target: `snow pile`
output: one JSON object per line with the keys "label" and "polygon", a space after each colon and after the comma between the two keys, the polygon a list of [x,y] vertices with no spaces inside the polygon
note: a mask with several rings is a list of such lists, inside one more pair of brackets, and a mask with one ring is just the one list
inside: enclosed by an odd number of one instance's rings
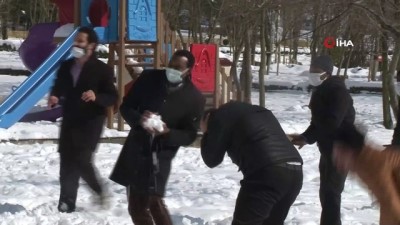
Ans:
{"label": "snow pile", "polygon": [[4,204],[0,204],[0,214],[7,213],[13,214],[23,211],[25,211],[25,208],[23,206],[16,204],[12,204],[6,203]]}
{"label": "snow pile", "polygon": [[158,131],[159,132],[163,132],[164,130],[164,123],[161,119],[161,117],[160,115],[152,114],[145,122],[144,120],[144,125],[143,123],[145,129],[154,129]]}
{"label": "snow pile", "polygon": [[109,51],[108,45],[100,44],[99,44],[96,49],[96,52],[108,53]]}
{"label": "snow pile", "polygon": [[0,69],[5,69],[22,70],[26,70],[26,68],[23,64],[17,51],[13,52],[5,51],[0,51]]}
{"label": "snow pile", "polygon": [[[8,144],[0,144],[0,158],[2,162],[0,169],[0,204],[19,205],[23,207],[22,211],[12,214],[11,209],[6,207],[3,214],[0,213],[0,220],[4,224],[42,225],[69,224],[127,225],[132,224],[127,208],[126,189],[122,186],[118,185],[107,179],[113,168],[121,150],[122,146],[117,144],[101,144],[96,154],[95,163],[104,182],[109,188],[111,195],[112,208],[108,210],[98,209],[92,204],[92,195],[85,182],[81,182],[77,204],[77,212],[69,214],[62,214],[57,211],[57,206],[59,194],[59,156],[57,152],[57,145],[51,144],[18,145]],[[198,148],[181,148],[173,161],[171,174],[167,187],[165,200],[173,219],[173,223],[177,225],[227,225],[231,224],[236,199],[240,186],[240,181],[243,177],[227,156],[221,165],[213,169],[208,168],[204,163]],[[318,162],[320,155],[316,145],[306,145],[299,151],[304,161],[304,181],[302,190],[290,210],[285,225],[304,225],[319,224],[321,209],[318,196],[319,182]],[[299,110],[301,106],[308,105],[310,98],[310,93],[288,91],[286,92],[271,92],[266,94],[266,105],[278,119],[286,133],[301,133],[307,128],[311,116],[309,110]],[[373,203],[374,199],[356,177],[349,176],[342,197],[342,211],[343,225],[369,225],[378,224],[379,216],[379,208]],[[358,118],[369,128],[368,136],[379,144],[389,144],[393,130],[385,130],[381,124],[382,116],[382,103],[380,95],[364,94],[353,95]],[[38,132],[57,131],[44,126],[30,124],[17,124],[11,128],[15,132],[20,133],[30,127]],[[258,102],[258,93],[252,93],[254,103]],[[10,137],[14,136],[10,130]]]}
{"label": "snow pile", "polygon": [[291,106],[284,111],[293,112],[305,112],[309,111],[308,106],[306,105],[300,106],[302,105],[293,105],[295,106]]}
{"label": "snow pile", "polygon": [[0,40],[0,46],[5,45],[10,46],[14,49],[17,50],[21,47],[20,46],[24,40],[25,39],[17,38],[9,38],[5,40]]}
{"label": "snow pile", "polygon": [[54,36],[55,37],[68,37],[75,29],[74,24],[72,23],[68,23],[70,24],[66,24],[61,26],[55,31]]}

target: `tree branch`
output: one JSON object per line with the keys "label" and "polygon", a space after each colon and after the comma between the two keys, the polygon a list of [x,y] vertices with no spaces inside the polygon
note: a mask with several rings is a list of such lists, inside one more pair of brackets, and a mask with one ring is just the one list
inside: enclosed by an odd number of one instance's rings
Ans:
{"label": "tree branch", "polygon": [[378,22],[381,27],[386,30],[390,32],[397,37],[400,37],[400,30],[398,30],[387,22],[386,19],[379,15],[375,12],[363,5],[361,5],[357,3],[352,3],[349,5],[351,5],[355,6],[364,10],[373,17],[376,22]]}

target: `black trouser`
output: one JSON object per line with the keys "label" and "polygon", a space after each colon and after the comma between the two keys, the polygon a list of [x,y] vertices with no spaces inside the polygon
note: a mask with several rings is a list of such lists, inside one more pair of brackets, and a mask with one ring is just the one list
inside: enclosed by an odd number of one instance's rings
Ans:
{"label": "black trouser", "polygon": [[171,225],[173,224],[171,219],[167,208],[162,197],[158,195],[136,194],[128,186],[128,210],[132,220],[135,225]]}
{"label": "black trouser", "polygon": [[241,182],[242,187],[241,188],[236,202],[236,206],[233,218],[232,225],[283,225],[291,206],[297,197],[302,187],[303,177],[302,166],[298,165],[289,165],[285,163],[268,167],[257,172],[248,177],[245,177]]}
{"label": "black trouser", "polygon": [[64,119],[61,126],[59,145],[60,159],[60,186],[61,186],[59,206],[63,203],[67,204],[69,210],[58,210],[63,211],[70,212],[75,210],[75,206],[79,184],[79,179],[82,177],[87,183],[91,189],[98,194],[101,194],[102,190],[101,186],[98,181],[93,163],[93,156],[100,138],[104,122],[104,116],[96,116],[91,119],[84,121],[77,121]]}
{"label": "black trouser", "polygon": [[79,179],[81,178],[86,181],[90,188],[95,192],[100,195],[102,194],[102,188],[97,178],[95,169],[93,163],[93,152],[89,151],[82,151],[74,154],[68,153],[60,153],[60,185],[61,187],[59,204],[65,203],[68,207],[68,211],[74,211],[76,203],[77,195],[79,184]]}
{"label": "black trouser", "polygon": [[332,154],[325,153],[321,153],[320,161],[319,165],[320,175],[320,189],[319,193],[322,210],[321,214],[320,225],[341,225],[341,194],[343,191],[347,174],[338,172],[336,168],[333,163]]}

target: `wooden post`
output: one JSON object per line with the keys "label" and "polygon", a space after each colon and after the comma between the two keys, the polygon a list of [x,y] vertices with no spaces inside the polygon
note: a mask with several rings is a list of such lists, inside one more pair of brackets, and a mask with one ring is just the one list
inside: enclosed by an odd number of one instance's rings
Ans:
{"label": "wooden post", "polygon": [[164,44],[164,56],[166,64],[167,65],[170,59],[169,58],[169,46],[167,45],[171,45],[171,51],[173,51],[172,48],[172,43],[171,38],[172,40],[171,34],[171,30],[169,28],[169,24],[165,19],[163,15],[164,27],[163,25],[164,29],[165,34],[166,34],[163,42]]}
{"label": "wooden post", "polygon": [[80,19],[81,13],[80,4],[80,0],[74,0],[74,26],[76,27],[80,26]]}
{"label": "wooden post", "polygon": [[226,83],[227,81],[227,101],[229,101],[233,99],[234,97],[235,99],[236,94],[237,93],[233,92],[233,89],[234,85],[232,85],[232,81],[233,81],[232,77],[228,75],[227,78]]}
{"label": "wooden post", "polygon": [[171,42],[172,50],[174,53],[177,47],[176,35],[176,31],[172,30],[170,30],[171,34]]}
{"label": "wooden post", "polygon": [[[123,76],[123,72],[125,65],[125,44],[126,24],[127,20],[126,15],[126,0],[119,0],[120,2],[119,15],[119,32],[118,53],[119,53],[118,58],[117,68],[118,78],[118,90],[119,94],[118,101],[118,107],[122,104],[124,93]],[[118,116],[118,130],[123,132],[124,128],[124,120],[122,117],[121,113],[119,111]]]}
{"label": "wooden post", "polygon": [[[235,85],[233,85],[233,78],[234,77],[230,76],[228,78],[228,89],[229,95],[227,96],[229,96],[228,100],[237,100],[238,95],[237,91],[238,92]],[[233,69],[232,67],[229,69]]]}
{"label": "wooden post", "polygon": [[158,35],[158,42],[160,46],[160,66],[165,66],[168,64],[167,55],[167,47],[166,42],[167,44],[167,37],[166,39],[167,34],[167,30],[165,28],[165,21],[163,17],[163,15],[162,15],[158,18],[160,18],[160,21],[158,25],[160,27],[157,31],[161,33],[159,34]]}
{"label": "wooden post", "polygon": [[[219,80],[221,79],[216,79],[215,86],[215,88],[214,93],[215,91],[214,103],[213,103],[215,108],[218,108],[219,104],[219,99],[221,99],[221,88],[220,86],[221,84]],[[215,68],[215,77],[218,78],[218,76],[220,73],[220,68],[219,52],[219,48],[216,44],[216,54],[215,59],[216,57]],[[223,79],[221,82],[225,83],[224,82]]]}
{"label": "wooden post", "polygon": [[224,70],[225,69],[221,67],[220,70],[220,74],[221,74],[219,79],[217,80],[221,80],[222,84],[221,90],[222,94],[220,95],[222,95],[220,99],[221,99],[219,104],[223,104],[226,103],[228,98],[227,97],[228,95],[226,94],[230,92],[227,92],[227,78],[226,74]]}
{"label": "wooden post", "polygon": [[159,68],[161,67],[161,63],[162,45],[161,41],[160,41],[162,33],[161,32],[162,19],[161,4],[161,0],[157,0],[157,41],[155,45],[154,54],[154,66],[155,68]]}
{"label": "wooden post", "polygon": [[[108,63],[109,66],[112,67],[113,71],[115,70],[115,48],[116,48],[115,44],[109,44],[109,48]],[[107,113],[107,127],[110,129],[114,129],[114,106],[112,106],[108,108]]]}

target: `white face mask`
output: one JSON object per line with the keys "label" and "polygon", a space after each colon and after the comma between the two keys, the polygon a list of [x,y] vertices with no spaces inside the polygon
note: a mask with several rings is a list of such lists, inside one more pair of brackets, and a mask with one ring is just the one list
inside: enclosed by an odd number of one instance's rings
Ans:
{"label": "white face mask", "polygon": [[74,46],[71,50],[71,53],[73,57],[77,58],[81,58],[86,55],[86,53],[84,49],[79,47]]}
{"label": "white face mask", "polygon": [[317,86],[321,85],[324,80],[321,80],[321,76],[325,74],[325,72],[321,73],[309,73],[308,75],[310,84],[313,86]]}
{"label": "white face mask", "polygon": [[166,75],[169,82],[173,84],[181,83],[183,81],[183,77],[181,76],[188,70],[182,71],[184,72],[170,68],[165,68],[166,72]]}

